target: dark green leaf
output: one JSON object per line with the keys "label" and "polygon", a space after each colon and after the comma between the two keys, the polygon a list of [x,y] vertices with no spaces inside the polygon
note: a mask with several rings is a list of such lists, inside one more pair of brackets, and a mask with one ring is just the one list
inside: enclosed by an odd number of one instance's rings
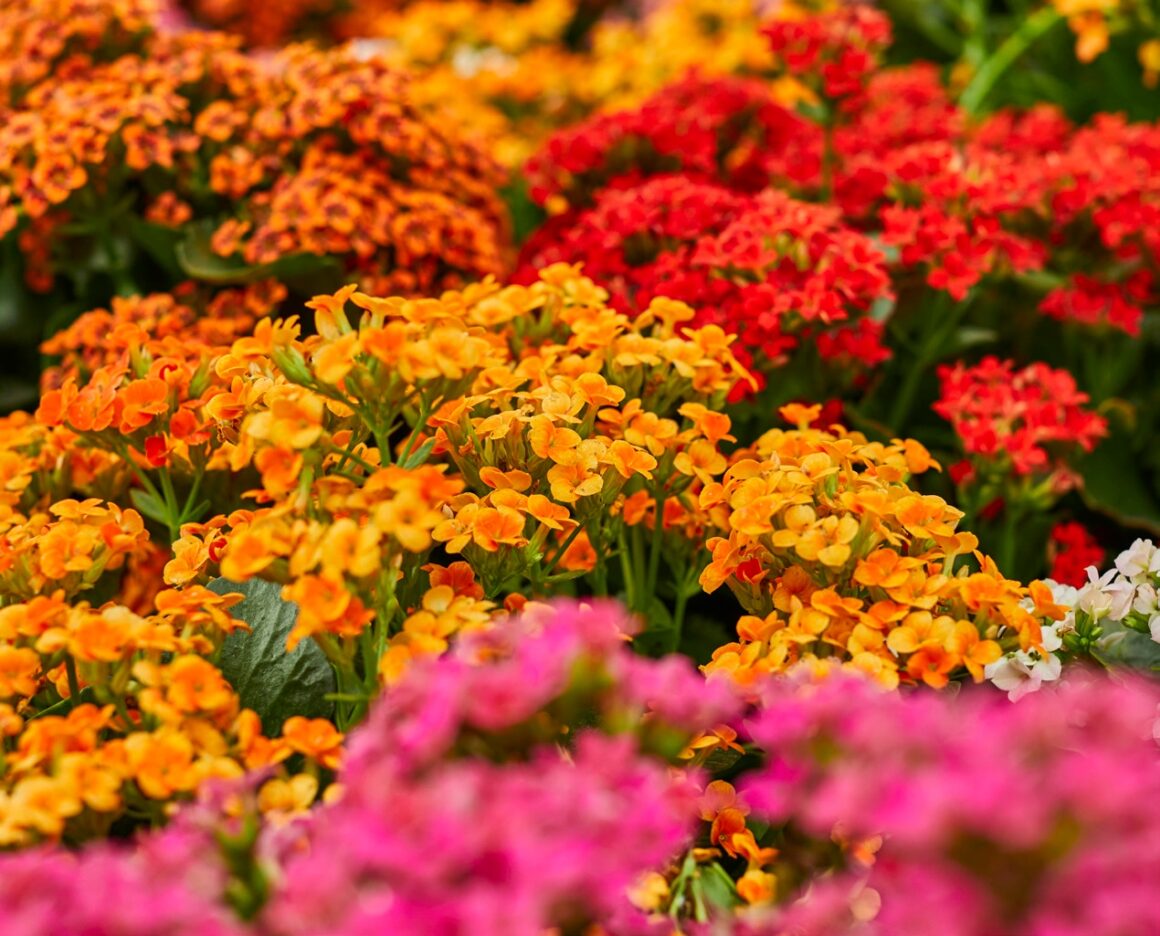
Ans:
{"label": "dark green leaf", "polygon": [[668,608],[660,598],[654,595],[649,602],[647,612],[644,616],[644,630],[634,638],[633,647],[641,655],[657,657],[672,651],[672,645],[675,635],[675,623]]}
{"label": "dark green leaf", "polygon": [[217,285],[238,285],[269,278],[283,280],[310,279],[322,274],[328,279],[337,278],[342,268],[333,256],[308,253],[295,254],[267,264],[249,265],[237,257],[223,257],[214,252],[210,244],[213,229],[211,225],[199,224],[190,227],[184,239],[175,246],[175,259],[183,274],[200,281]]}
{"label": "dark green leaf", "polygon": [[183,236],[180,230],[146,221],[135,215],[130,215],[127,221],[129,233],[134,243],[167,273],[177,280],[183,278],[184,272],[177,258],[177,251]]}
{"label": "dark green leaf", "polygon": [[135,488],[130,491],[130,497],[137,510],[146,517],[159,523],[168,525],[170,519],[165,503],[152,492],[139,488]]}
{"label": "dark green leaf", "polygon": [[1076,466],[1084,481],[1081,496],[1089,508],[1108,516],[1125,526],[1141,529],[1160,536],[1160,498],[1142,474],[1126,433],[1113,427],[1111,435],[1097,444],[1095,450],[1080,460]]}
{"label": "dark green leaf", "polygon": [[260,580],[238,583],[219,578],[209,584],[210,589],[220,594],[239,592],[246,598],[230,610],[233,615],[250,626],[250,632],[238,631],[228,637],[222,649],[220,668],[239,695],[242,705],[257,712],[267,735],[278,734],[287,718],[296,715],[313,718],[333,716],[334,706],[325,696],[336,691],[334,672],[320,648],[311,640],[303,640],[292,653],[286,651],[286,640],[297,618],[298,607],[281,599],[279,585]]}
{"label": "dark green leaf", "polygon": [[704,767],[709,774],[716,776],[728,770],[744,756],[741,752],[728,748],[720,748],[712,752],[705,762]]}
{"label": "dark green leaf", "polygon": [[1104,636],[1100,638],[1096,651],[1097,658],[1108,664],[1148,671],[1160,664],[1160,646],[1148,635],[1118,624],[1105,622],[1103,626],[1105,631]]}

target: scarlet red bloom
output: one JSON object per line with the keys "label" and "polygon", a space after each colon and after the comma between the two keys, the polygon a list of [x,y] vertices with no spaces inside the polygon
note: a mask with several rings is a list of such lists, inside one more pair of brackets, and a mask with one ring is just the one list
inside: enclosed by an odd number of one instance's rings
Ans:
{"label": "scarlet red bloom", "polygon": [[1052,530],[1049,550],[1053,555],[1050,577],[1060,583],[1077,587],[1082,586],[1087,580],[1086,570],[1090,567],[1102,568],[1106,552],[1083,525],[1077,522],[1058,523]]}
{"label": "scarlet red bloom", "polygon": [[781,365],[798,346],[811,341],[823,359],[837,362],[845,372],[878,364],[890,355],[881,343],[881,324],[865,316],[876,299],[890,296],[890,283],[883,255],[868,238],[842,224],[838,209],[797,201],[774,189],[752,196],[681,176],[654,178],[634,187],[605,190],[591,210],[568,214],[543,227],[525,246],[518,280],[532,282],[537,268],[559,261],[583,262],[585,272],[611,291],[614,305],[628,312],[643,311],[658,295],[680,300],[697,310],[693,325],[716,324],[739,337],[766,368]]}
{"label": "scarlet red bloom", "polygon": [[1106,420],[1085,408],[1089,396],[1079,391],[1071,374],[1037,362],[1017,371],[1013,363],[990,356],[971,368],[961,363],[938,369],[943,391],[933,410],[951,422],[966,452],[997,463],[1009,463],[1017,475],[1056,468],[1065,452],[1078,448],[1089,451],[1106,432]]}

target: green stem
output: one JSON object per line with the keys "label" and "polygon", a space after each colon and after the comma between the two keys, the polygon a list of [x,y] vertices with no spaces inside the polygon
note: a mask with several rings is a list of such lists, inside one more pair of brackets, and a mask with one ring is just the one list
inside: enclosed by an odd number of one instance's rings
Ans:
{"label": "green stem", "polygon": [[546,566],[543,572],[544,577],[550,576],[568,549],[583,529],[583,527],[578,525],[568,536],[560,546],[550,563]]}
{"label": "green stem", "polygon": [[661,494],[657,494],[655,501],[655,511],[653,532],[650,550],[648,570],[645,592],[642,598],[647,599],[654,595],[656,591],[663,541],[663,507],[664,501]]}
{"label": "green stem", "polygon": [[354,453],[353,449],[357,442],[352,439],[351,445],[344,449],[342,449],[337,446],[332,446],[333,450],[341,455],[341,459],[337,467],[338,470],[342,470],[347,460],[351,461],[366,471],[373,473],[379,468]]}
{"label": "green stem", "polygon": [[1020,27],[1006,39],[992,55],[981,65],[960,97],[959,103],[968,114],[977,114],[997,82],[1024,53],[1062,18],[1053,6],[1047,5],[1024,20]]}
{"label": "green stem", "polygon": [[596,531],[595,521],[588,532],[589,539],[596,555],[596,564],[593,570],[593,588],[596,596],[603,597],[607,595],[607,573],[603,542]]}
{"label": "green stem", "polygon": [[70,696],[70,700],[78,700],[81,693],[75,662],[71,655],[65,655],[65,664]]}
{"label": "green stem", "polygon": [[643,610],[638,607],[637,598],[636,576],[629,555],[624,528],[622,527],[618,534],[618,542],[621,568],[625,587],[625,600],[630,610],[635,611]]}
{"label": "green stem", "polygon": [[415,444],[426,425],[427,420],[429,416],[429,407],[425,402],[421,405],[418,417],[404,449],[398,460],[398,464],[406,465],[407,461],[410,456]]}
{"label": "green stem", "polygon": [[673,633],[670,650],[674,653],[678,652],[682,638],[683,626],[689,594],[689,589],[683,581],[678,587],[673,614]]}

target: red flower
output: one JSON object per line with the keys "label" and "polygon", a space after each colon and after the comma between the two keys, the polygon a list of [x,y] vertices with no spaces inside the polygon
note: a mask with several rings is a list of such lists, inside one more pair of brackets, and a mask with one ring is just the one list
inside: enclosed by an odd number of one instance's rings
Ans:
{"label": "red flower", "polygon": [[1080,588],[1087,580],[1086,570],[1090,567],[1101,568],[1105,558],[1105,551],[1082,524],[1075,522],[1059,523],[1052,529],[1049,553],[1053,554],[1050,577],[1060,583]]}
{"label": "red flower", "polygon": [[1058,470],[1067,451],[1079,448],[1089,452],[1106,432],[1106,420],[1083,407],[1090,398],[1078,390],[1071,374],[1037,362],[1017,371],[1012,362],[989,357],[972,367],[961,364],[939,367],[938,375],[943,387],[934,411],[951,422],[965,451],[988,462],[1008,464],[1017,475]]}

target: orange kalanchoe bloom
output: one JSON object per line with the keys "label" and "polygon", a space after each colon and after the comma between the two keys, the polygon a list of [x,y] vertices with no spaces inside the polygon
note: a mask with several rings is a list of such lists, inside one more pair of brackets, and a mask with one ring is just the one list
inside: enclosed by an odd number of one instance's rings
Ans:
{"label": "orange kalanchoe bloom", "polygon": [[916,494],[906,485],[911,475],[938,466],[913,440],[882,445],[835,427],[831,432],[805,428],[816,417],[816,408],[784,407],[782,415],[802,428],[770,431],[751,448],[735,452],[722,481],[704,487],[700,504],[719,519],[722,535],[708,541],[712,559],[700,578],[707,592],[727,584],[750,614],[738,623],[739,641],[719,648],[705,669],[708,674],[728,674],[744,685],[755,685],[762,675],[828,656],[869,674],[890,688],[906,681],[941,688],[961,673],[977,681],[1009,645],[1025,649],[1039,644],[1042,617],[1021,607],[1028,590],[1004,578],[988,560],[975,575],[954,574],[954,559],[976,548],[975,536],[955,529],[961,513],[937,497]]}
{"label": "orange kalanchoe bloom", "polygon": [[10,27],[0,41],[11,47],[0,72],[0,101],[6,113],[0,132],[0,236],[18,227],[26,281],[41,292],[73,279],[78,237],[88,252],[94,227],[117,248],[108,248],[100,266],[124,293],[135,283],[156,281],[156,267],[213,285],[253,281],[256,269],[291,257],[294,270],[323,271],[335,281],[357,281],[378,292],[423,293],[503,271],[508,222],[498,192],[505,174],[482,146],[460,134],[416,97],[405,71],[352,49],[288,48],[268,62],[242,53],[235,38],[212,32],[159,33],[156,4],[146,0],[92,6],[61,0],[35,0],[27,4],[0,4],[0,23]]}
{"label": "orange kalanchoe bloom", "polygon": [[157,596],[157,613],[140,615],[121,605],[66,604],[63,591],[0,608],[0,687],[9,717],[0,723],[7,755],[0,776],[0,842],[10,846],[66,836],[74,840],[97,834],[125,812],[151,811],[159,806],[190,795],[205,780],[240,776],[245,770],[276,766],[296,751],[330,765],[335,761],[332,748],[309,750],[263,736],[255,713],[241,709],[237,695],[213,661],[227,632],[245,626],[228,614],[241,595],[220,595],[196,586],[180,592],[163,592]]}

